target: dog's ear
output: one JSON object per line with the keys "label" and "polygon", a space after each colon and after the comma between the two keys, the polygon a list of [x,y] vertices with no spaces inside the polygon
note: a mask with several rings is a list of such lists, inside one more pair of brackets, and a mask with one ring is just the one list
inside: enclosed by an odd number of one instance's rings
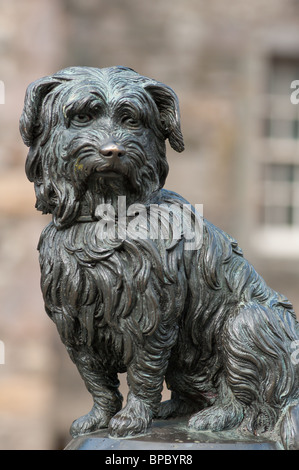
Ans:
{"label": "dog's ear", "polygon": [[20,133],[25,144],[29,147],[33,144],[34,139],[40,132],[41,123],[38,122],[39,113],[42,102],[46,95],[61,82],[49,76],[40,79],[30,84],[26,91],[23,110],[19,124]]}
{"label": "dog's ear", "polygon": [[180,115],[178,98],[174,91],[169,87],[159,82],[156,82],[145,85],[145,89],[151,96],[155,102],[158,108],[162,125],[165,133],[165,138],[168,138],[171,147],[178,152],[182,152],[184,149],[184,142],[180,124]]}

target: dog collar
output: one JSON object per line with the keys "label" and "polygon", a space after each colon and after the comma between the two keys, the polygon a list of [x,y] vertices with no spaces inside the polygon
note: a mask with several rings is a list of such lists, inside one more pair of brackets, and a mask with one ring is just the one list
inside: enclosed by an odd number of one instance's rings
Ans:
{"label": "dog collar", "polygon": [[99,220],[90,215],[83,215],[79,217],[76,220],[76,222],[82,223],[87,222],[93,222],[97,220]]}

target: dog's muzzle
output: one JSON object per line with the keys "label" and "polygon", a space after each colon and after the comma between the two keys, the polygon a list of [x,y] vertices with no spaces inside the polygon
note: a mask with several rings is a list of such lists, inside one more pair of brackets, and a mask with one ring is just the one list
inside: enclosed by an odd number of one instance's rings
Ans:
{"label": "dog's muzzle", "polygon": [[100,158],[102,163],[97,166],[96,171],[101,173],[104,177],[114,177],[120,174],[120,158],[126,154],[126,150],[121,144],[114,142],[116,141],[111,140],[102,145],[99,149]]}
{"label": "dog's muzzle", "polygon": [[74,153],[77,157],[75,161],[75,165],[74,169],[79,179],[88,177],[93,174],[97,174],[102,177],[118,177],[124,174],[124,166],[121,158],[127,154],[126,150],[124,146],[111,139],[100,144],[98,143],[92,143],[92,145],[87,145],[86,147],[83,145],[76,148]]}
{"label": "dog's muzzle", "polygon": [[120,144],[113,141],[110,141],[106,143],[99,149],[100,154],[106,157],[110,158],[117,159],[124,156],[126,152],[125,148]]}

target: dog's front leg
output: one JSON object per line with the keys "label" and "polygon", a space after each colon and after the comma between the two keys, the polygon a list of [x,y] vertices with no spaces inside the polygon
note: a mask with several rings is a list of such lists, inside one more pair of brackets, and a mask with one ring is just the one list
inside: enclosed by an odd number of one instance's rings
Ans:
{"label": "dog's front leg", "polygon": [[171,349],[165,347],[159,342],[156,336],[148,338],[144,345],[140,345],[136,354],[127,369],[129,390],[126,406],[112,418],[109,424],[109,431],[112,436],[125,437],[145,432],[158,412],[161,400],[161,395],[165,373],[168,365]]}
{"label": "dog's front leg", "polygon": [[81,376],[85,383],[86,387],[93,397],[94,404],[90,412],[74,421],[71,427],[70,432],[73,437],[107,427],[111,417],[121,409],[122,403],[122,396],[118,389],[119,383],[116,372],[109,371],[105,371],[97,358],[87,350],[76,350],[69,347],[67,348],[71,358],[76,365]]}

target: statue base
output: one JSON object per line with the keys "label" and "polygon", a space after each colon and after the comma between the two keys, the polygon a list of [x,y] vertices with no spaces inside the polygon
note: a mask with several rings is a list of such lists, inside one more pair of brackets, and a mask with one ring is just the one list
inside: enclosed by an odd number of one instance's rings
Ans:
{"label": "statue base", "polygon": [[144,434],[136,436],[124,438],[114,438],[109,436],[107,428],[102,430],[73,438],[64,450],[87,450],[122,451],[132,450],[133,451],[146,451],[151,450],[162,451],[182,451],[187,452],[195,450],[282,450],[281,445],[270,437],[258,436],[254,436],[244,430],[236,430],[216,432],[206,431],[198,431],[190,430],[187,426],[187,420],[186,419],[178,419],[160,420],[154,421],[151,428]]}

